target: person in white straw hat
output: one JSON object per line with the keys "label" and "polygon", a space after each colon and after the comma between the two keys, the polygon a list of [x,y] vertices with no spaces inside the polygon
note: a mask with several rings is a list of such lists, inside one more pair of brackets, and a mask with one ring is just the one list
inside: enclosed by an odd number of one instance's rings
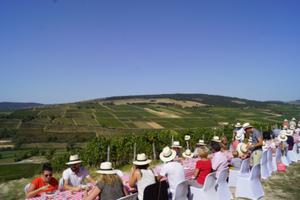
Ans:
{"label": "person in white straw hat", "polygon": [[250,141],[250,137],[251,139],[251,143],[249,142],[247,146],[249,151],[251,152],[250,160],[250,164],[253,166],[260,163],[260,160],[262,156],[263,137],[262,133],[256,129],[249,123],[246,123],[242,125],[245,132],[245,134]]}
{"label": "person in white straw hat", "polygon": [[217,136],[213,136],[212,141],[215,142],[220,143],[221,141],[219,137]]}
{"label": "person in white straw hat", "polygon": [[71,155],[69,159],[69,162],[65,163],[70,167],[63,171],[63,172],[62,176],[64,184],[64,189],[67,190],[76,191],[80,191],[82,188],[82,184],[85,178],[87,181],[91,183],[95,183],[95,182],[91,176],[89,174],[87,170],[83,167],[81,165],[82,162],[77,154],[75,155]]}
{"label": "person in white straw hat", "polygon": [[202,149],[208,152],[209,152],[209,150],[207,146],[208,145],[204,143],[206,142],[202,139],[199,139],[198,143],[196,143],[196,147],[193,154],[194,154],[194,157],[198,157],[199,155],[199,150]]}
{"label": "person in white straw hat", "polygon": [[97,196],[100,199],[106,200],[111,199],[118,199],[124,196],[125,196],[123,184],[121,178],[117,175],[117,171],[112,168],[112,163],[110,162],[103,162],[100,164],[100,168],[95,172],[98,173],[97,182],[96,186],[88,193],[87,192],[87,191],[84,193],[83,200],[89,200],[96,199]]}
{"label": "person in white straw hat", "polygon": [[176,188],[178,184],[184,181],[185,181],[185,177],[184,170],[183,166],[178,162],[174,161],[174,160],[176,156],[176,151],[167,147],[166,146],[160,154],[160,158],[164,163],[164,164],[161,169],[158,179],[160,179],[163,177],[167,177],[169,185],[170,193],[171,191],[170,196],[174,196],[174,193]]}
{"label": "person in white straw hat", "polygon": [[186,149],[184,153],[182,154],[184,158],[188,159],[193,158],[194,154],[192,153],[190,149]]}
{"label": "person in white straw hat", "polygon": [[153,172],[149,167],[149,165],[151,162],[151,160],[147,158],[146,154],[144,153],[140,153],[142,154],[138,154],[136,159],[137,160],[133,161],[134,166],[132,167],[130,176],[129,181],[129,183],[130,187],[134,187],[137,186],[138,194],[138,199],[143,199],[144,191],[144,190],[147,186],[155,183],[155,176]]}
{"label": "person in white straw hat", "polygon": [[172,149],[176,151],[176,158],[179,159],[181,158],[182,154],[181,155],[182,146],[181,146],[179,141],[174,141],[171,147],[172,147]]}

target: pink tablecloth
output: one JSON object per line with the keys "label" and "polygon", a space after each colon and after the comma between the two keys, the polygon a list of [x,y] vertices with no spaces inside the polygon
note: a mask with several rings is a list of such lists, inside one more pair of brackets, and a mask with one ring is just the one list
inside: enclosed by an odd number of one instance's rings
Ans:
{"label": "pink tablecloth", "polygon": [[50,196],[46,196],[46,198],[44,199],[43,198],[42,196],[38,197],[36,197],[28,199],[29,200],[77,200],[81,200],[83,196],[84,192],[83,191],[79,192],[64,191],[60,191],[62,192],[58,192],[56,195]]}

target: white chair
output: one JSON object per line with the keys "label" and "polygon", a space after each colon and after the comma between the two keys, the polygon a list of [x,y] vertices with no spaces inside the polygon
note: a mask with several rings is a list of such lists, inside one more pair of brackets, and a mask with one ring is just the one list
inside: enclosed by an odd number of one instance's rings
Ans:
{"label": "white chair", "polygon": [[297,160],[300,161],[300,142],[295,144],[296,146],[296,152],[298,147]]}
{"label": "white chair", "polygon": [[24,190],[25,194],[26,194],[30,186],[30,183],[29,183],[25,185]]}
{"label": "white chair", "polygon": [[136,193],[122,197],[116,200],[137,200],[138,198],[138,193]]}
{"label": "white chair", "polygon": [[280,160],[281,162],[281,153],[280,149],[276,148],[275,156],[272,157],[272,161],[273,171],[276,172],[277,172],[277,164]]}
{"label": "white chair", "polygon": [[216,182],[217,186],[217,191],[219,199],[220,200],[228,200],[233,199],[231,195],[227,181],[229,171],[228,168],[223,170],[222,170],[219,175]]}
{"label": "white chair", "polygon": [[254,200],[260,199],[260,198],[264,196],[264,193],[262,185],[260,181],[260,164],[256,164],[252,169],[249,176],[247,177],[239,176],[237,180],[236,195],[236,197],[248,198]]}
{"label": "white chair", "polygon": [[291,162],[297,162],[298,161],[297,156],[297,146],[295,143],[293,146],[293,149],[288,151],[288,157],[290,158]]}
{"label": "white chair", "polygon": [[248,176],[250,171],[250,169],[249,158],[244,160],[243,159],[240,170],[229,170],[229,179],[228,183],[229,187],[236,187],[236,182],[238,175],[242,175],[244,176],[244,175]]}
{"label": "white chair", "polygon": [[216,183],[215,172],[211,173],[206,176],[204,184],[202,188],[198,188],[193,186],[190,186],[190,188],[191,200],[200,200],[198,199],[205,200],[218,200],[218,194],[215,188]]}
{"label": "white chair", "polygon": [[188,200],[188,193],[189,187],[188,180],[182,182],[177,185],[173,199],[174,200]]}
{"label": "white chair", "polygon": [[267,161],[267,155],[268,151],[263,151],[261,161],[260,159],[260,163],[261,167],[260,166],[261,171],[261,175],[262,179],[267,179],[270,175],[268,168]]}
{"label": "white chair", "polygon": [[273,171],[274,172],[276,171],[274,170],[272,161],[273,159],[272,149],[268,149],[267,154],[267,165],[270,177]]}
{"label": "white chair", "polygon": [[64,190],[64,179],[62,178],[59,179],[58,189],[60,190]]}

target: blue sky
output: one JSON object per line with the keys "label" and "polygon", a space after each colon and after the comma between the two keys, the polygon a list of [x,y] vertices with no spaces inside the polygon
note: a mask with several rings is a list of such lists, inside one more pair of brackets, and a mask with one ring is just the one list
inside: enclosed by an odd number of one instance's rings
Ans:
{"label": "blue sky", "polygon": [[141,1],[121,0],[117,1],[77,0],[18,0],[1,0],[0,8],[0,101],[13,101],[51,103],[62,103],[118,95],[174,93],[205,93],[261,100],[291,100],[300,99],[299,85],[300,81],[300,2],[296,0],[281,1],[271,0],[189,1]]}

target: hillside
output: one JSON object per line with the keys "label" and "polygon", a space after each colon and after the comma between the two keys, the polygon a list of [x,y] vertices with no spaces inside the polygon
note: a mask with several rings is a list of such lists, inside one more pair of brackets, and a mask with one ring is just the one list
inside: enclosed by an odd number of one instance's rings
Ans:
{"label": "hillside", "polygon": [[235,123],[237,121],[269,125],[269,124],[280,123],[283,118],[289,118],[293,117],[300,118],[300,106],[279,102],[263,102],[237,98],[202,94],[166,94],[164,95],[144,95],[136,96],[114,97],[67,104],[52,105],[27,109],[16,110],[12,112],[0,112],[0,138],[12,138],[21,142],[83,142],[98,134],[121,134],[131,132],[139,133],[146,129],[178,129],[212,127],[217,127],[222,125]]}
{"label": "hillside", "polygon": [[0,110],[15,110],[20,109],[31,108],[36,107],[43,106],[43,104],[35,103],[31,103],[15,102],[0,102]]}

